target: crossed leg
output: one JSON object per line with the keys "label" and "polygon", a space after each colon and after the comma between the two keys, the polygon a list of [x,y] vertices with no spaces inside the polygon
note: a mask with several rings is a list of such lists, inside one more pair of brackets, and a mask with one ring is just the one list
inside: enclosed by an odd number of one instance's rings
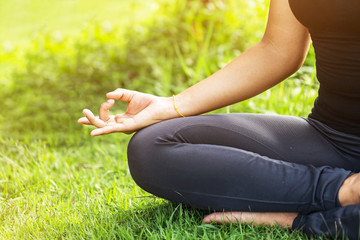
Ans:
{"label": "crossed leg", "polygon": [[[133,177],[140,187],[153,194],[173,201],[185,203],[201,208],[207,208],[221,212],[205,217],[204,221],[232,221],[264,223],[271,224],[275,222],[284,226],[290,226],[298,212],[323,211],[353,203],[358,201],[345,196],[358,196],[358,194],[352,195],[353,185],[355,177],[351,171],[358,171],[359,166],[347,158],[325,137],[309,124],[307,120],[297,117],[250,114],[227,114],[199,116],[164,121],[141,130],[130,140],[128,151],[129,166]],[[234,211],[229,213],[223,213],[223,211]]]}

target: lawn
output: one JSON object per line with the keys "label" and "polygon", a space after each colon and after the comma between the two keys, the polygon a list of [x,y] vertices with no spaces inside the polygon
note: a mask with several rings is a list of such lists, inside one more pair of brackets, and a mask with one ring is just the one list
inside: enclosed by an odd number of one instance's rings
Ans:
{"label": "lawn", "polygon": [[246,225],[231,225],[227,226],[205,225],[201,224],[202,217],[206,212],[193,209],[182,205],[178,205],[156,198],[145,192],[135,185],[130,176],[126,161],[126,146],[128,138],[121,136],[112,136],[95,139],[85,139],[81,142],[71,144],[71,146],[52,147],[41,141],[28,143],[5,140],[1,141],[1,215],[0,238],[5,239],[303,239],[303,236],[282,228],[253,227]]}
{"label": "lawn", "polygon": [[[91,127],[81,126],[76,123],[82,108],[89,108],[95,111],[104,98],[104,93],[120,86],[164,96],[170,96],[195,83],[218,69],[260,39],[265,24],[268,1],[256,0],[237,1],[229,0],[224,6],[223,1],[213,1],[213,5],[202,6],[200,1],[143,1],[122,1],[108,0],[103,3],[96,1],[16,1],[11,4],[0,3],[0,41],[7,41],[0,51],[0,68],[4,70],[0,75],[0,97],[1,101],[0,130],[0,239],[305,239],[303,234],[278,227],[253,226],[246,224],[217,225],[201,224],[202,218],[207,212],[157,198],[137,187],[131,177],[127,166],[126,147],[131,136],[119,134],[91,138],[89,134]],[[316,95],[318,85],[314,75],[312,49],[305,64],[298,72],[279,85],[254,98],[213,112],[252,112],[306,116]],[[9,42],[17,48],[10,51],[6,47]],[[114,111],[124,111],[124,105],[120,105]]]}

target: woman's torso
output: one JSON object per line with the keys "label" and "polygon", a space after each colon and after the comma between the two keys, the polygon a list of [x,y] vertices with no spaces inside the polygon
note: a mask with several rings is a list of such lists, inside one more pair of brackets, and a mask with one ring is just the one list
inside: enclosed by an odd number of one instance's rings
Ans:
{"label": "woman's torso", "polygon": [[336,130],[360,136],[360,0],[289,0],[291,8],[296,18],[305,26],[309,29],[315,50],[316,58],[317,76],[320,83],[319,94],[309,117],[321,121]]}

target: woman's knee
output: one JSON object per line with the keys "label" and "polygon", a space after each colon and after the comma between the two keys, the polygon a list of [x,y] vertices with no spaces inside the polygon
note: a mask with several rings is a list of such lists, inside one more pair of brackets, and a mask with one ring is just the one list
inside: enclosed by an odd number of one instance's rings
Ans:
{"label": "woman's knee", "polygon": [[148,129],[143,129],[136,133],[131,139],[128,145],[127,153],[128,161],[130,172],[132,176],[137,183],[143,181],[142,179],[146,178],[149,173],[147,173],[147,166],[149,162],[152,155],[150,153],[154,151],[154,141],[153,136],[150,135]]}
{"label": "woman's knee", "polygon": [[142,188],[147,191],[152,193],[153,186],[158,184],[162,182],[161,178],[161,174],[164,170],[164,166],[163,162],[165,158],[163,152],[165,152],[168,145],[163,143],[166,136],[164,136],[166,131],[156,124],[145,128],[137,132],[131,139],[129,143],[127,152],[129,169],[132,176],[135,182]]}
{"label": "woman's knee", "polygon": [[[133,178],[138,185],[147,191],[155,186],[162,187],[168,182],[170,173],[173,169],[171,167],[174,159],[174,155],[179,146],[184,142],[188,142],[188,135],[194,135],[193,132],[186,130],[184,135],[184,129],[188,129],[189,125],[203,123],[204,121],[202,117],[192,117],[194,118],[182,119],[181,118],[164,121],[147,127],[137,132],[129,142],[127,155],[130,172]],[[177,163],[181,166],[181,161]]]}
{"label": "woman's knee", "polygon": [[155,158],[156,154],[160,149],[164,147],[164,143],[169,143],[175,141],[174,138],[175,132],[178,130],[174,129],[178,126],[178,119],[173,119],[154,124],[138,131],[131,139],[128,146],[128,159],[131,164],[140,162],[144,161],[148,162],[148,159],[151,159]]}

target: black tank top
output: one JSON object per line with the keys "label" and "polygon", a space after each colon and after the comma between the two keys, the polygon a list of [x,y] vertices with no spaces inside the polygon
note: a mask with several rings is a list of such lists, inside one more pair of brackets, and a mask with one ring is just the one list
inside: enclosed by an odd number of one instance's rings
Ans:
{"label": "black tank top", "polygon": [[355,135],[360,136],[360,0],[289,0],[290,6],[296,18],[305,26],[309,29],[315,51],[316,61],[317,77],[320,83],[318,95],[311,113],[308,117],[321,121],[336,130]]}

